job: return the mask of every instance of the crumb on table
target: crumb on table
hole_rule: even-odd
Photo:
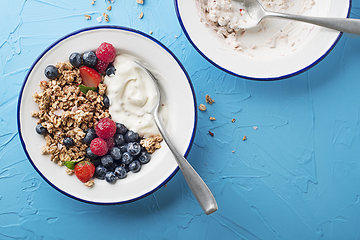
[[[209,118],[211,121],[215,121],[217,119],[215,117],[211,117]]]
[[[216,101],[214,100],[213,100],[207,93],[205,97],[206,103],[209,103],[210,105],[214,103]]]
[[[200,104],[198,108],[199,108],[200,111],[205,111],[207,109],[205,105],[204,104]]]

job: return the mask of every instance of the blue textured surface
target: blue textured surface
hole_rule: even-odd
[[[90,0],[15,0],[2,2],[0,18],[0,188],[0,239],[111,239],[248,239],[360,239],[360,103],[359,99],[360,81],[359,73],[360,57],[359,53],[360,37],[344,34],[331,53],[322,61],[310,70],[289,79],[269,82],[244,80],[223,72],[209,63],[198,54],[187,40],[177,20],[173,2],[162,0],[155,1],[145,0],[145,5],[138,5],[135,0],[115,0],[112,11],[107,11],[108,1],[98,0],[92,6]],[[45,48],[64,35],[81,28],[108,24],[125,26],[149,33],[173,51],[185,67],[193,83],[198,103],[205,103],[205,95],[209,94],[216,102],[204,112],[199,112],[198,126],[194,145],[188,157],[189,161],[203,178],[213,192],[220,208],[216,213],[206,216],[196,202],[180,172],[164,187],[148,197],[129,204],[114,206],[96,206],[76,201],[60,193],[47,184],[31,166],[21,146],[16,123],[17,98],[23,81],[32,63]],[[360,18],[360,0],[353,0],[350,17]],[[97,23],[96,18],[104,12],[109,14],[110,22]],[[92,20],[85,20],[84,14],[92,15]],[[216,121],[209,121],[210,116],[216,117]],[[139,15],[142,10],[144,17],[140,20]],[[215,134],[212,138],[209,134],[209,130]],[[247,141],[241,140],[246,135]]]

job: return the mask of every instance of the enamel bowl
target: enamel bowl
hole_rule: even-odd
[[[123,27],[113,26],[102,26],[82,29],[67,35],[58,40],[46,49],[36,60],[31,67],[22,86],[18,102],[18,129],[23,148],[31,164],[44,180],[57,190],[66,195],[80,201],[97,204],[119,204],[134,201],[152,193],[169,181],[179,169],[165,142],[161,143],[162,147],[151,155],[151,161],[143,166],[138,173],[129,172],[126,178],[119,180],[114,184],[110,184],[103,180],[96,179],[93,187],[87,187],[74,175],[70,176],[65,173],[66,167],[50,161],[50,155],[41,155],[41,148],[45,143],[44,137],[35,133],[35,127],[38,119],[31,117],[31,111],[38,111],[38,107],[31,97],[36,92],[41,92],[39,85],[40,81],[45,80],[44,70],[47,65],[67,61],[69,56],[73,52],[84,52],[95,49],[103,42],[113,43],[118,53],[127,53],[135,56],[150,67],[158,72],[166,81],[161,85],[168,105],[168,112],[167,129],[172,139],[176,147],[184,156],[188,154],[193,143],[197,123],[196,102],[193,88],[188,75],[181,63],[169,49],[152,37],[139,31]],[[178,92],[181,92],[181,101],[179,101]]]

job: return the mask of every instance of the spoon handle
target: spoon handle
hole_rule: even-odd
[[[309,23],[336,30],[342,32],[360,35],[360,19],[339,18],[317,17],[307,16],[297,15],[293,15],[284,13],[272,12],[267,12],[264,17],[274,17],[287,19],[300,21]]]
[[[218,207],[215,199],[211,192],[205,183],[193,168],[183,156],[178,152],[176,148],[173,144],[166,130],[162,124],[158,114],[157,109],[154,113],[154,119],[157,126],[161,135],[171,151],[183,175],[191,190],[204,212],[208,215],[216,211]]]

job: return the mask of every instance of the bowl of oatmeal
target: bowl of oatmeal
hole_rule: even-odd
[[[275,80],[282,79],[296,75],[309,69],[322,60],[335,46],[342,34],[337,31],[305,23],[273,18],[264,19],[257,27],[249,29],[242,29],[241,25],[246,25],[247,17],[245,10],[237,3],[230,0],[175,0],[175,6],[179,22],[186,36],[197,51],[206,59],[215,66],[224,71],[239,77],[254,80]],[[342,0],[338,1],[332,0],[281,0],[277,1],[259,0],[266,10],[294,14],[324,17],[345,18],[350,14],[350,0]]]
[[[82,29],[64,36],[45,49],[32,65],[22,86],[18,102],[18,129],[23,148],[31,164],[44,180],[57,190],[70,197],[84,202],[98,204],[120,204],[134,201],[149,195],[161,187],[175,175],[179,169],[170,151],[159,135],[148,110],[154,98],[154,87],[150,85],[151,81],[145,73],[134,64],[133,60],[139,60],[148,66],[158,79],[164,96],[161,108],[162,119],[177,148],[184,156],[188,155],[194,140],[197,118],[194,91],[188,75],[181,63],[168,48],[147,34],[128,28],[116,26],[102,26]],[[91,86],[97,78],[93,76],[92,70],[82,66],[76,67],[68,61],[73,52],[84,54],[95,50],[104,42],[111,43],[116,50],[116,57],[108,64],[114,67],[114,72],[100,74],[101,79],[96,87]],[[110,168],[106,156],[114,157],[113,170],[106,172],[115,172],[117,178],[116,182],[100,177],[97,172],[88,180],[82,181],[78,176],[78,172],[85,171],[75,167],[86,161],[94,165],[97,171],[99,166]],[[120,148],[123,157],[125,152],[134,153],[133,158],[143,163],[140,171],[137,165],[125,164],[122,159],[118,160],[119,164],[115,164],[115,157],[110,150]],[[58,71],[57,77],[53,79],[45,77],[44,70],[53,65]],[[108,149],[102,156],[94,146],[98,143],[106,142]],[[90,141],[85,140],[89,132],[88,129],[95,129],[97,136]],[[126,167],[127,177],[122,177],[120,172],[116,172],[115,167]],[[148,152],[152,159],[141,159],[138,149],[141,144],[141,153]],[[117,126],[108,132],[104,132],[108,121]],[[93,159],[88,149],[99,155]],[[120,134],[125,125],[126,131]],[[127,144],[119,144],[123,140]],[[68,137],[73,141],[68,143]],[[181,97],[177,94],[181,90]],[[45,128],[45,135],[41,132]],[[84,78],[88,79],[85,85]],[[126,150],[122,152],[124,145]]]

